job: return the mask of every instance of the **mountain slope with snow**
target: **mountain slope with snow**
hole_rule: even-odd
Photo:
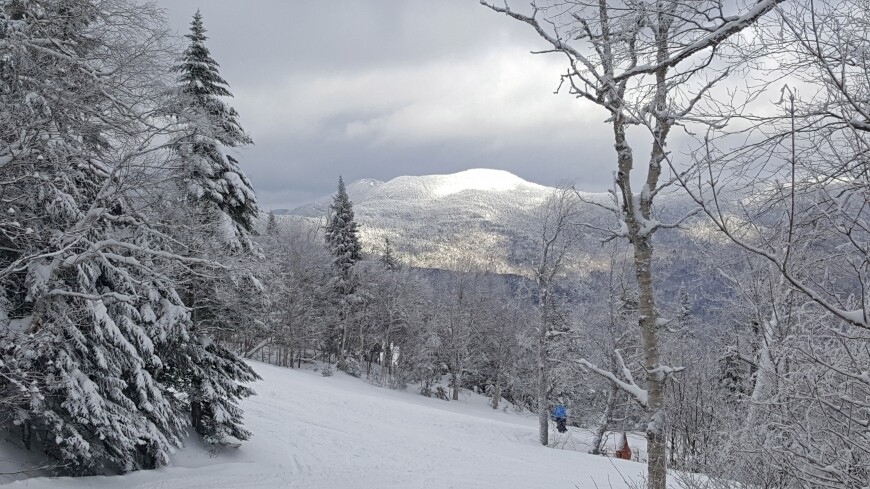
[[[466,392],[458,403],[378,388],[340,373],[326,379],[315,373],[254,364],[264,380],[254,385],[259,395],[245,401],[246,425],[255,435],[240,448],[214,454],[195,444],[176,454],[170,467],[120,476],[77,478],[33,478],[10,483],[9,489],[99,488],[152,489],[294,488],[315,489],[455,488],[472,489],[592,489],[597,487],[628,488],[627,480],[639,481],[646,468],[641,464],[538,446],[536,417],[495,411],[486,406],[483,397]],[[584,434],[571,430],[578,441]]]
[[[449,175],[404,176],[385,182],[363,179],[347,186],[349,196],[353,203],[357,221],[361,224],[361,237],[369,251],[378,252],[386,237],[390,240],[397,253],[406,263],[421,267],[460,269],[477,265],[492,271],[523,274],[529,270],[530,257],[538,244],[538,228],[543,205],[555,189],[529,182],[506,171],[486,169],[472,169]],[[328,196],[290,211],[289,215],[316,218],[327,215],[332,198]],[[591,221],[601,220],[605,213],[593,206],[583,206]],[[589,199],[605,199],[605,194],[586,194]],[[581,257],[579,263],[589,262]]]

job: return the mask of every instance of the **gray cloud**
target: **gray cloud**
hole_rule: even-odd
[[[261,0],[246,2],[223,0],[161,0],[174,27],[183,33],[195,9],[202,10],[210,37],[209,46],[237,98],[231,103],[240,111],[243,123],[255,138],[256,146],[239,151],[239,157],[253,182],[264,208],[289,207],[331,192],[340,173],[349,181],[361,178],[391,179],[397,176],[448,173],[474,167],[500,168],[535,182],[550,185],[573,179],[589,191],[606,188],[612,161],[611,139],[601,111],[564,95],[552,95],[563,67],[562,58],[528,54],[542,43],[525,27],[488,11],[473,0],[346,0],[314,1]]]

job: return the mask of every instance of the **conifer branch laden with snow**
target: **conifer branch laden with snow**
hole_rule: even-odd
[[[180,161],[180,179],[192,203],[208,203],[220,212],[216,218],[221,233],[217,236],[231,248],[250,250],[254,248],[250,235],[259,212],[255,194],[250,183],[234,157],[228,153],[228,148],[237,148],[254,143],[241,127],[236,110],[221,100],[220,97],[231,97],[228,84],[218,72],[219,64],[212,58],[207,46],[202,16],[198,10],[192,20],[189,34],[185,36],[190,42],[179,63],[172,70],[178,73],[178,91],[167,111],[177,119],[184,134],[172,141]]]
[[[178,64],[171,69],[178,74],[176,91],[167,110],[173,117],[182,135],[172,140],[181,195],[193,212],[181,219],[199,232],[178,237],[188,248],[190,252],[232,264],[220,274],[195,275],[180,284],[181,294],[191,313],[192,348],[188,354],[187,365],[181,366],[170,380],[181,383],[180,391],[189,393],[189,408],[193,427],[208,443],[234,445],[249,438],[250,433],[242,427],[239,401],[254,392],[241,384],[259,378],[252,369],[230,350],[213,341],[218,331],[239,329],[247,323],[245,308],[256,309],[264,305],[260,300],[259,281],[248,269],[247,262],[259,259],[260,251],[251,238],[259,211],[253,188],[234,157],[226,150],[254,143],[239,124],[237,111],[219,98],[232,96],[227,83],[218,71],[219,66],[208,51],[202,15],[196,11],[187,38],[189,43]]]
[[[189,271],[192,266],[219,271],[225,268],[210,257],[193,256],[166,230],[171,228],[159,205],[151,205],[149,191],[166,192],[165,141],[178,130],[175,124],[154,116],[165,112],[168,34],[158,8],[125,0],[0,2],[0,68],[0,103],[4,107],[3,138],[0,144],[4,211],[0,220],[0,393],[3,406],[0,423],[21,433],[23,446],[29,448],[37,432],[44,451],[60,460],[63,470],[75,474],[137,470],[165,465],[186,434],[192,383],[208,384],[221,401],[209,412],[216,432],[246,438],[235,401],[251,392],[239,383],[257,378],[249,367],[191,334],[191,312],[182,299],[175,271]]]
[[[333,340],[335,352],[344,359],[348,337],[348,323],[355,298],[354,293],[357,287],[357,279],[354,269],[355,264],[362,259],[360,241],[358,235],[358,225],[354,218],[353,206],[348,196],[343,179],[339,177],[337,192],[330,207],[330,212],[325,230],[326,245],[333,257],[333,269],[335,274],[332,280],[332,286],[336,294],[337,304],[339,310],[340,331]]]

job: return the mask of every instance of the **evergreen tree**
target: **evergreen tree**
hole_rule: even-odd
[[[162,356],[168,343],[187,344],[187,314],[170,279],[157,272],[174,251],[122,191],[127,185],[125,163],[136,157],[124,152],[123,143],[145,144],[154,129],[144,114],[153,101],[141,88],[153,82],[121,53],[139,52],[147,63],[148,48],[138,42],[149,36],[146,8],[120,2],[115,12],[100,12],[92,0],[33,2],[5,2],[0,8],[0,105],[4,113],[0,156],[4,177],[3,195],[8,209],[0,219],[0,400],[0,427],[21,432],[24,445],[29,446],[32,432],[39,433],[44,450],[62,460],[72,473],[149,468],[167,463],[173,447],[179,446],[186,423],[173,394],[157,379],[166,368]],[[100,65],[102,76],[93,76],[96,65]]]
[[[386,270],[393,271],[397,270],[399,268],[399,264],[394,255],[392,247],[388,238],[384,238],[384,249],[383,254],[380,261],[383,266]]]
[[[235,159],[227,154],[224,148],[253,144],[238,122],[238,113],[219,98],[231,96],[227,82],[219,75],[218,66],[205,44],[206,38],[201,14],[198,10],[193,18],[189,34],[185,36],[190,42],[174,72],[180,73],[175,115],[184,128],[184,135],[174,141],[173,146],[177,152],[186,201],[193,206],[190,226],[179,239],[202,258],[234,263],[235,267],[218,275],[213,270],[184,279],[184,301],[193,312],[191,330],[194,341],[184,345],[173,357],[173,368],[166,381],[182,392],[188,392],[186,408],[190,413],[193,426],[207,442],[234,444],[249,437],[250,433],[242,428],[239,400],[254,393],[240,384],[259,378],[255,372],[232,352],[214,342],[210,333],[222,330],[231,331],[247,323],[244,299],[248,297],[242,289],[247,278],[254,283],[258,282],[238,264],[248,258],[232,251],[256,252],[256,246],[250,238],[259,211],[253,189]]]
[[[338,273],[339,282],[337,286],[342,293],[351,293],[351,279],[353,267],[361,258],[361,246],[358,236],[358,225],[354,219],[352,204],[347,194],[343,179],[339,176],[338,189],[330,208],[329,222],[326,228],[326,243],[334,258],[333,263]]]
[[[178,73],[179,93],[171,112],[187,127],[185,134],[173,143],[180,158],[182,178],[189,200],[196,203],[211,203],[206,209],[218,208],[215,218],[218,222],[219,237],[232,248],[253,248],[250,238],[254,222],[259,212],[254,191],[248,179],[240,169],[237,160],[225,152],[225,147],[234,148],[252,144],[252,140],[241,127],[236,110],[222,101],[219,97],[231,97],[227,82],[220,76],[218,63],[214,60],[205,44],[206,38],[201,14],[198,10],[193,17],[189,33],[185,37],[190,41],[179,64],[172,69]]]
[[[354,219],[352,204],[347,194],[343,179],[339,176],[338,189],[330,208],[330,216],[325,232],[326,244],[333,258],[332,265],[335,274],[331,282],[334,291],[337,304],[338,322],[339,331],[333,328],[328,328],[326,340],[331,350],[344,355],[348,337],[348,323],[351,317],[357,278],[354,273],[354,265],[361,260],[361,247],[358,236],[358,226]],[[339,369],[346,369],[346,363],[343,357],[338,365]]]
[[[266,229],[266,235],[273,236],[277,234],[277,220],[274,211],[269,210],[268,217]]]

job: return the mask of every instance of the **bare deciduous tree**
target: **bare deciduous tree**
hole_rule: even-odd
[[[595,201],[618,216],[619,228],[613,235],[625,238],[633,245],[639,303],[645,389],[635,382],[627,365],[621,369],[625,380],[619,380],[615,374],[594,368],[629,392],[650,413],[647,434],[649,457],[649,484],[654,489],[663,489],[666,484],[666,449],[663,431],[663,390],[668,377],[680,369],[664,365],[660,359],[658,332],[662,322],[656,307],[653,286],[653,235],[659,229],[676,227],[690,215],[669,224],[658,221],[653,214],[653,200],[670,181],[662,181],[662,164],[666,157],[668,137],[674,127],[688,120],[708,122],[717,117],[702,113],[700,104],[715,85],[729,75],[729,67],[718,58],[719,50],[729,38],[750,26],[776,6],[780,0],[764,0],[745,7],[737,7],[715,0],[696,2],[673,0],[610,2],[606,1],[533,1],[528,14],[481,0],[488,8],[531,26],[549,46],[545,51],[565,55],[569,66],[562,78],[570,93],[605,109],[613,132],[616,161],[611,205]],[[635,157],[627,131],[634,125],[647,126],[653,137],[641,189],[634,191]]]
[[[580,227],[577,221],[579,202],[570,188],[560,188],[555,190],[542,209],[540,234],[541,238],[539,254],[534,274],[541,317],[537,337],[537,368],[538,372],[537,405],[539,420],[539,440],[542,445],[548,445],[549,396],[550,386],[549,372],[551,359],[548,345],[552,336],[561,333],[555,330],[557,324],[556,301],[553,290],[559,275],[563,273],[570,257],[571,247],[575,245],[580,235]]]

